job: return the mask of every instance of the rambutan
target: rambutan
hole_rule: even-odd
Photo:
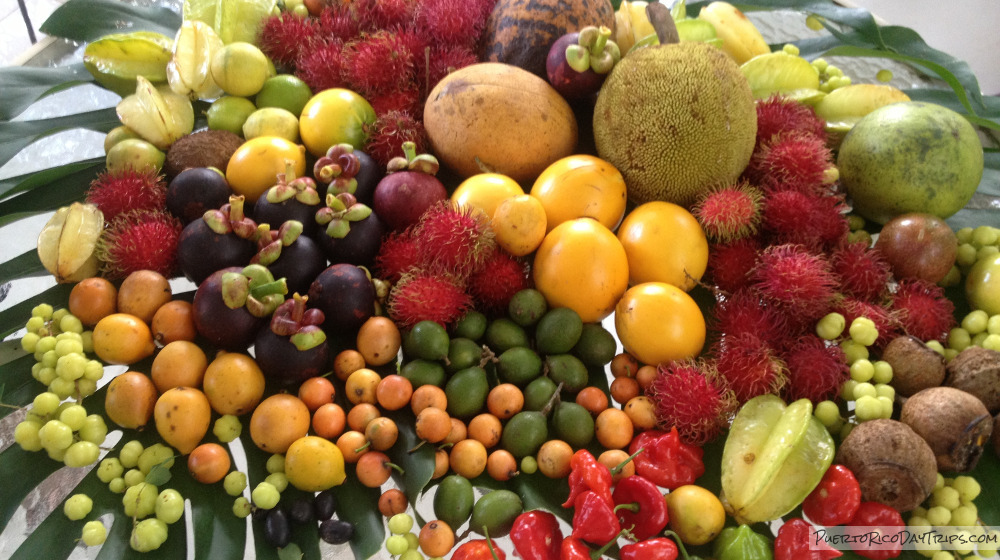
[[[165,209],[167,186],[163,178],[156,170],[149,168],[138,170],[131,167],[118,170],[101,172],[91,183],[86,193],[86,201],[97,206],[104,215],[105,222],[110,222],[123,213],[133,210],[160,210]]]
[[[749,284],[749,272],[756,265],[758,252],[763,248],[757,238],[745,238],[728,243],[713,244],[710,248],[707,269],[706,279],[713,283],[718,289],[732,293]]]
[[[945,296],[943,288],[929,282],[918,279],[906,279],[901,281],[892,297],[891,309],[896,312],[903,330],[907,334],[914,336],[925,342],[932,340],[944,342],[949,332],[956,324],[954,304]]]
[[[426,58],[422,55],[418,57],[418,79],[425,94],[429,92],[439,81],[452,72],[478,62],[478,57],[472,48],[465,46],[456,46],[434,45],[429,48]]]
[[[361,29],[366,31],[375,30],[382,30],[406,27],[413,19],[417,5],[417,0],[353,0],[352,5]]]
[[[764,204],[762,215],[763,230],[768,233],[774,243],[780,244],[791,243],[804,245],[813,250],[822,250],[837,243],[848,233],[847,221],[843,214],[844,207],[841,197],[828,194],[818,195],[794,190],[777,190],[769,193]]]
[[[318,92],[332,88],[344,87],[348,84],[343,77],[345,66],[345,60],[343,54],[343,43],[337,39],[320,42],[302,51],[295,63],[296,70],[294,74],[308,85],[313,92]]]
[[[447,200],[432,205],[424,212],[415,226],[413,236],[416,240],[423,264],[439,267],[452,272],[463,278],[483,267],[489,258],[493,257],[497,246],[493,231],[490,227],[488,218],[481,212],[467,206],[458,206]]]
[[[787,381],[787,373],[785,364],[762,338],[755,333],[744,332],[733,335],[726,335],[714,345],[711,352],[718,372],[726,380],[727,386],[733,390],[737,400],[741,404],[754,397],[765,394],[778,394]]]
[[[344,75],[353,90],[367,98],[378,94],[409,89],[415,87],[415,55],[396,33],[380,31],[359,38],[346,44],[344,48]]]
[[[412,234],[412,230],[408,229],[398,232],[393,232],[385,236],[382,240],[381,245],[375,260],[375,270],[378,277],[393,283],[398,282],[402,275],[421,263],[420,254],[417,242]]]
[[[734,393],[727,388],[711,362],[687,360],[661,363],[657,367],[657,374],[647,392],[653,403],[658,426],[668,430],[675,427],[684,443],[700,446],[716,438],[726,428],[737,403]]]
[[[797,132],[778,134],[755,148],[744,174],[753,184],[763,187],[766,191],[791,189],[807,193],[821,193],[826,190],[829,182],[829,173],[833,166],[831,152],[823,140],[809,134]]]
[[[402,143],[409,141],[414,142],[416,153],[427,153],[429,143],[423,124],[412,115],[399,111],[390,111],[377,117],[372,127],[372,132],[366,145],[365,152],[384,168],[392,158],[403,155]]]
[[[298,17],[287,13],[274,15],[265,18],[260,30],[257,43],[262,52],[270,58],[274,64],[281,68],[293,69],[297,60],[302,51],[319,42],[322,32],[317,19],[309,17]]]
[[[724,243],[754,235],[757,231],[761,216],[761,205],[763,193],[745,181],[740,183],[712,189],[700,197],[692,209],[692,213],[697,219],[710,239]]]
[[[349,3],[336,2],[328,5],[322,10],[318,19],[318,25],[323,37],[340,40],[345,43],[355,39],[359,32],[359,22],[352,10]]]
[[[806,334],[782,355],[788,370],[788,382],[784,390],[784,398],[790,402],[804,397],[815,403],[837,397],[844,382],[850,378],[849,370],[844,352],[838,345],[828,345],[815,334]]]
[[[836,296],[837,280],[826,258],[818,254],[810,252],[802,245],[784,244],[769,246],[760,253],[758,263],[750,273],[753,289],[762,295],[764,300],[774,304],[787,313],[790,319],[807,321],[821,317],[827,313]]]
[[[392,111],[397,111],[405,113],[409,115],[421,115],[422,111],[421,96],[420,91],[415,85],[409,89],[402,91],[398,90],[380,94],[367,98],[375,112],[376,115],[383,115]]]
[[[482,7],[474,0],[457,2],[453,0],[421,0],[419,7],[416,11],[414,25],[417,32],[428,37],[434,37],[438,44],[472,47],[478,39],[485,25],[485,20],[482,16]]]
[[[784,345],[786,337],[791,334],[797,337],[797,333],[792,333],[783,316],[778,310],[762,301],[760,295],[747,287],[733,293],[716,304],[711,322],[714,331],[720,333],[722,337],[737,337],[747,334],[758,337],[773,348],[780,348]]]
[[[868,302],[874,302],[879,300],[887,294],[890,277],[890,266],[880,251],[869,247],[867,243],[861,242],[846,242],[839,245],[833,252],[830,258],[832,269],[840,280],[840,289],[843,293]]]
[[[845,296],[836,306],[835,310],[845,317],[846,324],[850,325],[857,317],[865,317],[874,323],[878,333],[878,337],[872,346],[876,348],[882,348],[892,339],[899,334],[900,324],[895,314],[881,304]]]
[[[530,287],[528,275],[528,268],[524,262],[497,247],[481,267],[469,275],[467,283],[467,289],[473,299],[477,309],[491,315],[498,315],[506,312],[511,299],[518,291]]]
[[[103,275],[110,279],[121,279],[138,270],[153,270],[168,278],[172,278],[177,267],[177,249],[179,237],[184,226],[179,219],[164,210],[140,209],[122,213],[111,220],[99,240],[97,250],[97,255],[102,264]]]
[[[464,315],[472,307],[472,298],[467,294],[461,281],[446,273],[416,269],[406,273],[402,277],[390,290],[386,304],[389,315],[402,328],[408,328],[423,320],[433,320],[444,326],[449,326]]]
[[[774,95],[756,103],[757,117],[757,144],[760,145],[769,141],[775,135],[788,132],[800,132],[812,135],[826,142],[825,122],[815,114],[814,109],[789,97],[778,95]]]

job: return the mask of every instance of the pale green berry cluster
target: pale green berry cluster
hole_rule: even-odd
[[[32,452],[45,450],[50,458],[72,467],[83,467],[91,465],[96,462],[100,454],[100,445],[104,443],[108,430],[107,426],[102,416],[98,414],[88,414],[84,406],[75,401],[62,401],[56,393],[49,391],[37,394],[24,420],[15,426],[14,439],[23,450]]]
[[[413,518],[408,513],[399,513],[390,517],[386,523],[390,534],[385,541],[385,549],[391,555],[403,560],[424,560],[425,556],[420,552],[418,535],[412,531],[414,524]]]
[[[1000,532],[994,531],[988,535],[978,516],[978,510],[974,502],[981,490],[980,484],[971,476],[963,475],[952,478],[945,478],[939,473],[935,488],[925,503],[911,512],[907,522],[910,531],[934,531],[946,536],[953,536],[955,546],[950,550],[942,550],[941,544],[932,542],[922,546],[917,551],[925,557],[939,560],[944,558],[972,560],[991,557],[997,553],[997,543],[1000,538]],[[962,537],[954,540],[954,536]]]
[[[92,331],[85,331],[81,321],[64,309],[54,310],[50,304],[39,304],[33,308],[31,316],[25,324],[26,332],[21,339],[21,346],[24,351],[33,354],[36,361],[31,370],[32,376],[63,400],[73,397],[79,400],[94,393],[104,373],[104,366],[99,360],[88,358],[87,353],[92,353]]]

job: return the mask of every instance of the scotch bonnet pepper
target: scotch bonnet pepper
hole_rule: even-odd
[[[678,556],[678,547],[671,539],[664,537],[649,539],[623,546],[620,551],[620,560],[675,560]]]
[[[669,519],[666,501],[660,489],[646,478],[638,475],[633,475],[620,480],[616,485],[612,495],[612,499],[616,505],[615,510],[622,527],[628,529],[637,541],[643,541],[660,533],[666,526]]]
[[[602,496],[591,490],[587,490],[578,495],[575,500],[572,524],[572,535],[584,541],[597,545],[603,545],[618,535],[621,529],[619,521],[612,507]]]
[[[630,444],[629,453],[634,454],[641,450],[633,460],[637,474],[646,478],[657,485],[671,490],[692,483],[705,472],[702,448],[686,444],[681,441],[676,428],[672,428],[669,432],[654,430],[647,430],[637,435]]]
[[[570,472],[568,479],[570,493],[566,501],[561,505],[565,508],[574,506],[577,497],[585,491],[590,490],[606,501],[609,506],[613,506],[611,495],[611,489],[613,481],[610,470],[607,466],[600,464],[590,452],[584,449],[580,449],[574,453],[570,461]]]
[[[841,552],[834,549],[823,540],[817,540],[817,535],[813,526],[802,518],[794,518],[785,522],[778,531],[774,544],[775,560],[827,560],[842,556]]]
[[[861,502],[861,491],[859,483],[851,470],[844,465],[834,464],[826,471],[816,488],[806,497],[802,504],[802,511],[808,519],[816,523],[827,526],[834,526],[848,523],[857,512]]]
[[[515,520],[509,535],[515,550],[523,560],[560,560],[560,549],[563,539],[563,535],[556,517],[550,512],[539,510],[533,510],[519,514]]]

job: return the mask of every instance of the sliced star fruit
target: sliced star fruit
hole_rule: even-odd
[[[223,91],[215,82],[211,73],[211,61],[215,52],[223,47],[222,41],[211,26],[198,20],[183,21],[174,41],[173,55],[166,68],[168,82],[172,91],[178,94],[187,96],[192,99],[213,99],[222,95]]]
[[[39,258],[45,269],[55,276],[56,281],[61,283],[76,282],[96,275],[99,267],[96,248],[104,226],[103,213],[94,204],[74,203],[69,206],[59,208],[42,229],[37,240],[37,251]]]
[[[822,98],[814,107],[817,115],[826,121],[826,129],[831,138],[837,140],[836,145],[861,118],[878,108],[892,103],[911,100],[906,93],[890,85],[880,84],[851,84],[834,90]]]
[[[819,91],[820,80],[818,71],[804,58],[781,51],[777,51],[758,55],[745,62],[740,67],[747,80],[756,99],[764,99],[774,94],[785,94],[789,92],[805,90]]]
[[[123,96],[128,95],[136,90],[136,77],[141,76],[154,83],[164,83],[167,79],[166,67],[172,55],[173,39],[161,34],[147,31],[107,35],[90,43],[85,48],[83,58],[84,65],[99,84]]]
[[[166,150],[173,142],[192,131],[194,126],[194,116],[193,107],[187,96],[176,94],[165,86],[158,88],[140,75],[137,80],[135,93],[124,98],[116,107],[117,114],[122,123],[141,137],[162,150]]]
[[[724,447],[722,459],[722,486],[723,502],[728,512],[740,523],[754,523],[774,520],[794,510],[816,486],[834,458],[835,444],[829,433],[813,415],[811,402],[805,398],[787,405],[776,395],[763,395],[750,400],[738,412],[732,424]]]

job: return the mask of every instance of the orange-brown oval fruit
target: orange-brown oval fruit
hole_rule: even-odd
[[[552,43],[564,34],[578,31],[586,26],[605,26],[613,29],[615,24],[614,11],[611,3],[607,0],[498,0],[482,34],[480,60],[506,63],[518,66],[541,77],[546,75],[545,61]]]
[[[234,352],[220,353],[206,368],[202,382],[204,390],[213,409],[220,414],[230,414],[238,416],[251,411],[260,401],[265,391],[265,376],[253,358],[245,354]]]
[[[269,453],[285,453],[290,445],[299,438],[306,436],[310,425],[310,413],[308,407],[297,397],[289,394],[279,393],[264,399],[257,407],[251,417],[249,430],[251,438],[256,445],[262,450]]]
[[[108,417],[116,424],[125,428],[135,429],[144,426],[152,416],[158,395],[156,388],[152,380],[142,373],[134,371],[126,371],[113,378],[109,383],[105,398],[105,407]]]
[[[199,444],[209,429],[212,411],[208,400],[200,390],[189,387],[175,387],[164,392],[157,400],[154,410],[154,417],[157,430],[163,440],[182,454],[188,454]]]
[[[465,178],[487,171],[503,174],[521,183],[533,181],[548,165],[574,152],[577,143],[578,131],[575,115],[566,100],[543,79],[516,66],[498,63],[477,63],[450,73],[437,84],[428,96],[424,109],[424,123],[433,151],[444,164]]]

